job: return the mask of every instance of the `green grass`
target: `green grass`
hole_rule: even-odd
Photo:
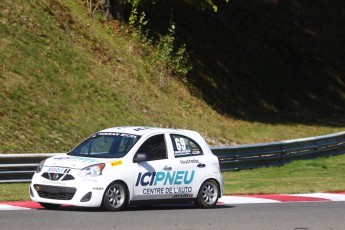
[[[225,182],[225,192],[228,194],[261,194],[284,193],[290,194],[295,193],[327,192],[332,191],[345,191],[345,155],[341,155],[335,157],[321,158],[314,160],[295,161],[282,167],[273,167],[239,171],[231,172],[224,172],[223,174]]]
[[[0,184],[0,193],[1,193],[0,197],[0,201],[25,201],[30,200],[29,191],[29,183],[15,183],[11,184]]]
[[[342,155],[334,157],[322,158],[314,160],[296,161],[281,167],[273,167],[239,171],[223,172],[225,194],[229,195],[240,194],[293,194],[319,192],[330,192],[345,191],[345,155]],[[29,200],[28,187],[29,183],[20,183],[18,184],[0,184],[0,201],[10,201]]]

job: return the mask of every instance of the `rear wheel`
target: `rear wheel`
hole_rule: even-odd
[[[107,188],[104,194],[103,199],[103,206],[106,210],[113,211],[117,211],[121,210],[126,207],[128,199],[128,195],[126,187],[123,183],[117,182],[112,182]]]
[[[201,208],[211,208],[215,206],[218,200],[218,184],[213,180],[206,180],[202,185],[199,191],[197,199],[197,205]]]
[[[61,206],[60,204],[43,203],[39,203],[40,205],[46,209],[53,210],[59,209]]]

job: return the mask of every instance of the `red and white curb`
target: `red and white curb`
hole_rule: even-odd
[[[0,211],[9,210],[26,210],[39,209],[43,207],[38,204],[38,203],[30,201],[19,201],[17,202],[0,202]]]
[[[345,192],[340,193],[321,193],[299,194],[283,194],[261,195],[238,195],[224,196],[218,200],[218,204],[221,205],[249,204],[262,203],[272,203],[295,202],[322,202],[341,201],[345,201]],[[0,211],[9,210],[22,210],[43,209],[38,203],[30,201],[19,201],[17,202],[0,202]]]
[[[259,195],[242,195],[234,196],[236,195],[228,196],[224,196],[218,200],[220,203],[229,205],[234,204],[241,204],[264,203],[271,203],[294,202],[314,202],[345,201],[345,192],[341,193],[321,193],[299,194],[281,194]]]

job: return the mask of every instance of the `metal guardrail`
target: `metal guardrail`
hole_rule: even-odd
[[[222,171],[238,170],[272,166],[281,166],[295,160],[314,159],[320,157],[333,156],[345,153],[345,132],[341,132],[333,134],[315,137],[291,140],[269,143],[223,147],[216,147],[212,148],[213,153],[220,158]]]
[[[315,137],[268,143],[246,145],[232,146],[212,147],[211,149],[214,154],[220,158],[222,171],[249,169],[272,166],[281,166],[294,160],[311,159],[320,157],[333,156],[345,153],[345,132],[341,132],[333,134]],[[0,183],[30,182],[33,174],[40,161],[47,158],[61,153],[43,153],[39,154],[0,154]]]
[[[30,182],[33,175],[39,163],[43,160],[47,158],[59,154],[57,153],[43,153],[39,154],[0,154],[0,183],[7,183],[26,182]]]

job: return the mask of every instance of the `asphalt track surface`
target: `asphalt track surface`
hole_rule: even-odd
[[[35,230],[46,229],[52,230],[59,229],[73,229],[77,230],[94,229],[147,229],[151,230],[160,229],[252,229],[290,229],[294,230],[317,229],[323,230],[330,229],[345,229],[345,201],[340,201],[334,202],[320,201],[314,202],[286,202],[274,203],[228,204],[219,204],[213,209],[198,209],[191,205],[172,205],[145,207],[132,206],[121,212],[107,212],[99,209],[81,208],[70,206],[63,207],[59,210],[52,211],[42,209],[14,210],[0,211],[0,229],[31,229]]]
[[[164,206],[144,208],[142,207],[130,207],[126,211],[118,212],[106,212],[95,209],[84,209],[73,207],[65,207],[58,211],[37,210],[19,211],[6,211],[0,213],[1,229],[76,229],[80,230],[91,229],[204,229],[292,229],[296,230],[307,229],[344,229],[345,225],[345,202],[309,202],[307,203],[282,203],[260,204],[218,205],[216,209],[205,210],[197,209],[192,206]]]

